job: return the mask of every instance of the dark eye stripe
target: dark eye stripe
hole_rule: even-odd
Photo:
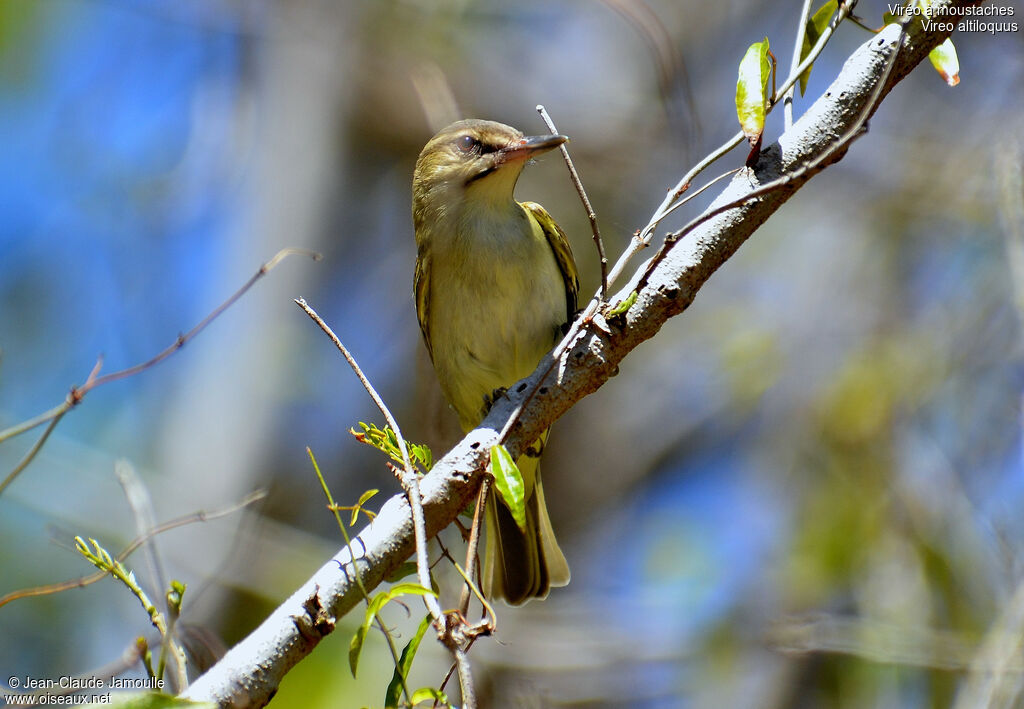
[[[497,152],[501,147],[482,142],[473,136],[468,134],[460,136],[455,140],[455,144],[461,152],[466,153],[487,154]]]

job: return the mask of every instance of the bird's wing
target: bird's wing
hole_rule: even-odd
[[[565,288],[567,315],[567,322],[571,322],[574,318],[576,312],[579,287],[578,273],[569,242],[565,234],[555,221],[540,204],[533,202],[524,202],[520,205],[529,212],[539,223],[552,250],[563,277]]]
[[[414,291],[418,321],[429,353],[432,361],[433,357],[429,331],[427,326],[429,310],[430,280],[429,276],[430,266],[430,255],[428,250],[422,248],[417,259],[414,277]]]

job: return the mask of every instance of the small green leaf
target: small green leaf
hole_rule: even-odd
[[[929,53],[929,58],[933,66],[950,87],[958,85],[960,81],[959,74],[959,63],[957,53],[951,38],[947,38],[944,42]],[[920,8],[920,13],[913,19],[920,21],[927,16],[931,5],[931,0],[918,0],[916,7]],[[885,25],[901,22],[901,18],[886,11],[883,16],[883,21]]]
[[[959,74],[959,64],[956,50],[950,38],[947,38],[944,42],[929,53],[929,58],[933,66],[939,73],[950,87],[958,85],[960,81]]]
[[[816,44],[827,27],[836,11],[838,5],[837,0],[828,0],[807,20],[804,37],[800,54],[800,62],[802,63]],[[813,63],[799,76],[800,95],[804,95],[813,64]]]
[[[349,656],[350,668],[355,678],[360,655],[369,627],[379,612],[387,602],[403,595],[433,595],[437,597],[437,593],[416,583],[399,583],[384,591],[379,592],[368,604],[363,622],[359,627],[350,643]]]
[[[385,699],[385,707],[397,707],[402,689],[402,679],[408,677],[413,661],[421,641],[426,631],[431,626],[432,618],[428,613],[421,622],[415,634],[402,651],[399,662],[394,671],[393,677],[387,688]]]
[[[411,702],[413,706],[421,702],[429,700],[440,702],[445,706],[450,707],[451,705],[444,693],[432,687],[425,687],[415,691],[411,699]]]
[[[495,479],[495,486],[502,500],[511,513],[518,526],[522,531],[526,532],[525,499],[525,487],[521,473],[512,457],[504,445],[499,444],[491,447],[491,472]]]
[[[166,594],[166,599],[168,604],[168,608],[175,618],[180,614],[181,605],[183,601],[183,596],[187,587],[185,583],[172,579]]]
[[[738,118],[742,129],[749,142],[753,145],[757,143],[763,131],[768,101],[767,89],[771,71],[771,62],[768,55],[769,43],[767,36],[763,41],[750,45],[739,66],[736,94],[736,105]]]
[[[350,522],[350,526],[354,526],[358,518],[358,514],[362,509],[364,504],[380,491],[377,489],[370,489],[363,493],[352,510]]]
[[[369,489],[362,494],[357,502],[357,506],[361,507],[370,499],[380,491],[377,489]]]
[[[363,623],[357,629],[355,634],[350,642],[349,655],[349,661],[350,669],[354,678],[357,676],[357,668],[361,652],[372,617],[368,613]]]
[[[374,425],[359,422],[360,432],[350,429],[350,433],[360,442],[367,444],[383,452],[399,465],[405,465],[398,442],[397,434],[388,427],[381,429]],[[406,441],[411,461],[414,465],[418,461],[428,472],[432,464],[432,454],[428,446],[420,444],[414,444]]]
[[[432,451],[428,446],[421,444],[412,444],[411,449],[411,454],[414,459],[419,462],[424,469],[429,472],[433,464]]]
[[[623,314],[629,310],[636,301],[639,293],[634,289],[625,299],[621,301],[613,308],[608,312],[608,317],[615,317]]]
[[[429,595],[436,596],[437,594],[431,589],[426,588],[417,583],[406,582],[394,585],[386,591],[380,593],[371,604],[377,602],[381,596],[385,596],[380,602],[380,606],[389,601],[404,595],[412,595],[425,596]]]

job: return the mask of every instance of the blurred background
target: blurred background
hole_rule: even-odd
[[[340,547],[341,539],[304,449],[311,447],[341,505],[376,487],[371,509],[399,490],[379,454],[353,441],[347,428],[381,418],[332,345],[290,301],[302,295],[334,327],[395,412],[408,438],[431,443],[438,458],[456,438],[454,416],[442,405],[418,330],[411,293],[414,251],[409,191],[415,157],[434,131],[456,117],[491,118],[544,134],[534,106],[544,103],[570,146],[613,258],[690,165],[737,131],[733,103],[737,65],[748,45],[768,35],[785,76],[801,3],[640,0],[499,2],[495,0],[0,0],[0,429],[58,405],[102,355],[105,373],[146,360],[207,315],[282,247],[313,248],[325,259],[288,258],[184,349],[148,372],[96,389],[61,422],[36,460],[0,496],[0,593],[81,576],[91,569],[69,546],[76,533],[120,550],[138,531],[115,466],[148,492],[155,521],[231,506],[258,487],[268,495],[245,511],[168,532],[155,539],[160,571],[139,551],[128,562],[157,598],[160,577],[188,583],[182,626],[193,650],[207,658],[243,637]],[[1022,416],[1024,283],[1023,33],[957,33],[962,83],[951,90],[925,62],[894,91],[845,159],[809,183],[710,280],[690,309],[626,359],[619,375],[557,423],[544,460],[548,505],[573,571],[573,584],[521,609],[499,608],[499,635],[479,641],[471,653],[483,702],[490,707],[1006,707],[1020,705],[1024,627]],[[117,660],[149,626],[138,602],[106,579],[86,588],[0,606],[0,675],[42,678],[93,672]],[[371,632],[356,681],[347,670],[351,617],[284,681],[274,706],[381,706],[392,666],[381,636]],[[587,294],[598,286],[588,224],[559,158],[552,154],[524,172],[516,196],[541,201],[571,236]],[[799,116],[869,33],[848,24],[816,63]],[[410,682],[439,686],[449,666],[446,654],[427,636]],[[41,431],[0,444],[0,474],[7,476]],[[387,615],[403,646],[423,613],[414,602]],[[878,26],[885,3],[864,1],[856,12]],[[712,176],[743,163],[742,147],[709,171]],[[766,143],[781,132],[781,109],[770,118]]]

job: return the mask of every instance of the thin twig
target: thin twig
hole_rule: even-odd
[[[212,512],[199,511],[177,518],[156,526],[134,539],[115,557],[117,561],[122,562],[147,541],[157,535],[190,524],[211,521],[231,514],[266,497],[266,491],[261,488],[243,497],[239,502]],[[47,585],[33,587],[8,593],[0,597],[0,607],[19,599],[53,594],[75,588],[85,587],[106,577],[106,572],[96,572],[79,578]]]
[[[41,449],[60,420],[71,407],[67,407],[62,410],[58,411],[40,437],[19,462],[4,479],[0,484],[0,496],[4,491],[33,460]]]
[[[405,440],[395,419],[386,405],[362,371],[354,358],[333,331],[301,297],[294,300],[331,340],[346,360],[396,435],[405,467],[402,483],[408,496],[413,520],[419,584],[426,589],[431,589],[426,540],[426,528],[418,477],[412,465]],[[463,698],[463,706],[473,709],[475,705],[471,673],[468,662],[441,609],[436,597],[431,594],[424,594],[422,598],[434,621],[434,625],[442,642],[449,648],[459,666],[460,682]],[[396,668],[399,659],[395,656]]]
[[[597,248],[599,257],[601,278],[601,288],[600,292],[602,302],[607,301],[608,285],[608,263],[598,225],[596,215],[569,154],[566,146],[563,142],[559,147],[575,187],[584,207],[591,226],[593,238]],[[536,109],[550,131],[554,134],[559,133],[543,105],[537,105]]]
[[[627,249],[612,268],[609,277],[609,286],[614,285],[618,278],[635,255],[648,246],[650,239],[658,225],[673,209],[672,205],[689,187],[692,181],[708,167],[729,152],[744,140],[744,134],[740,131],[702,160],[683,176],[674,188],[668,191],[665,198],[656,210],[646,226],[635,234]],[[855,0],[840,3],[836,14],[805,59],[790,75],[779,90],[785,93],[798,81],[800,75],[816,60],[832,36],[836,28],[849,14],[856,4]],[[771,103],[767,108],[768,113],[776,105]]]
[[[66,401],[37,416],[19,423],[0,432],[0,443],[33,429],[63,414],[69,407]]]
[[[723,173],[713,178],[696,190],[687,194],[685,198],[681,199],[670,206],[665,212],[665,216],[667,216],[676,210],[680,208],[720,181],[733,175],[743,168],[739,167]]]
[[[355,553],[352,547],[351,538],[340,514],[340,507],[335,503],[334,499],[311,448],[307,446],[306,451],[311,461],[328,503],[328,509],[332,510],[352,560],[353,573],[356,583],[368,608],[372,605],[369,593],[360,573]],[[378,613],[374,615],[374,621],[385,638],[396,670],[400,667],[400,657],[393,636]],[[399,678],[402,689],[407,701],[411,701],[412,694],[409,688],[404,674],[399,671]]]
[[[461,568],[458,563],[451,560],[456,570],[463,578],[466,584],[481,603],[484,613],[484,619],[480,622],[463,631],[469,637],[474,638],[480,635],[493,633],[497,628],[495,619],[496,615],[494,612],[493,607],[489,602],[479,586],[473,582],[472,578],[467,571]]]
[[[307,255],[316,262],[322,257],[319,253],[297,248],[287,248],[281,250],[267,262],[261,265],[257,272],[240,288],[185,334],[179,334],[175,342],[147,361],[103,376],[97,376],[102,363],[102,358],[98,359],[85,384],[80,387],[72,387],[63,403],[35,417],[0,432],[0,443],[30,430],[49,421],[50,425],[30,451],[6,477],[0,485],[0,495],[27,466],[34,459],[56,424],[65,413],[78,405],[91,390],[104,384],[132,376],[154,366],[179,350],[239,299],[259,280],[285,258],[292,255]]]
[[[130,462],[124,459],[120,459],[115,462],[114,469],[115,476],[121,486],[135,522],[136,532],[139,536],[145,535],[155,524],[151,495]],[[154,539],[150,538],[145,546],[146,558],[150,568],[150,575],[157,590],[167,589],[166,577]],[[163,604],[166,608],[166,598]]]
[[[828,150],[814,160],[734,201],[707,211],[668,237],[657,254],[648,262],[637,290],[645,283],[647,278],[674,243],[692,230],[716,216],[783,187],[799,177],[814,169],[859,135],[867,118],[877,103],[881,89],[888,77],[895,60],[891,57],[885,74],[859,120]],[[583,327],[588,327],[597,313],[599,302],[596,294],[584,311],[578,316],[554,351],[545,374],[516,407],[503,427],[498,442],[504,442],[522,413]],[[613,283],[633,254],[645,246],[651,230],[669,213],[676,208],[672,203],[682,194],[691,179],[727,151],[724,146],[702,161],[683,178],[672,199],[666,199],[648,225],[632,239],[631,246],[615,264],[608,282]],[[836,15],[811,52],[782,86],[782,91],[788,90],[803,71],[819,54],[835,28],[856,4],[856,0],[851,0],[840,4]],[[899,39],[900,44],[907,33],[905,24]],[[740,132],[734,139],[737,144],[744,138]]]
[[[422,508],[422,503],[417,476],[411,462],[406,443],[397,422],[384,402],[367,378],[352,355],[329,326],[304,299],[300,298],[294,300],[331,340],[335,346],[341,353],[382,414],[396,436],[402,456],[405,468],[402,482],[410,499],[416,538],[418,577],[420,585],[427,589],[431,588],[429,576],[429,563],[427,554],[425,525]],[[423,596],[428,610],[434,618],[439,630],[443,624],[443,614],[435,597],[429,594]]]
[[[169,656],[172,660],[170,678],[172,692],[182,691],[187,685],[187,674],[184,665],[176,661],[181,657],[173,648],[177,613],[172,613],[167,598],[168,583],[154,540],[151,538],[145,546],[146,557],[155,589],[154,595],[164,610],[167,621],[166,632],[161,635],[160,665],[164,664],[165,658]],[[156,524],[151,497],[148,490],[139,477],[131,463],[123,458],[115,462],[114,473],[124,493],[135,522],[137,534],[143,535]]]
[[[457,646],[453,648],[453,653],[458,670],[460,683],[460,687],[462,702],[462,707],[466,709],[475,709],[477,705],[473,680],[472,677],[471,668],[467,654],[461,647]]]
[[[817,157],[774,180],[770,181],[739,198],[709,210],[692,220],[682,228],[670,234],[659,252],[648,263],[637,287],[642,288],[646,283],[649,276],[676,242],[702,224],[717,216],[784,187],[816,169],[863,134],[867,120],[876,108],[881,99],[881,95],[888,81],[900,50],[907,35],[907,28],[914,15],[909,15],[900,22],[901,31],[892,54],[888,59],[883,73],[873,88],[870,96],[857,118],[842,135]]]
[[[467,547],[466,571],[470,578],[476,576],[478,549],[480,538],[480,529],[483,523],[483,514],[491,484],[489,476],[484,476],[479,490],[469,539]],[[460,595],[459,611],[464,617],[468,615],[468,609],[472,593],[468,578]]]
[[[239,289],[184,335],[180,335],[176,341],[148,361],[133,366],[98,378],[78,391],[79,399],[91,389],[106,383],[131,376],[155,365],[167,358],[196,336],[221,314],[238,300],[259,280],[285,258],[291,255],[305,255],[317,262],[322,257],[319,253],[304,249],[287,248],[281,250],[269,261],[261,265],[255,274]]]
[[[799,21],[790,68],[791,75],[800,63],[800,55],[806,35],[806,26],[810,16],[811,0],[804,0]],[[795,89],[795,84],[785,92],[783,97],[784,105],[784,130],[788,130],[792,127],[793,117],[793,100]]]

